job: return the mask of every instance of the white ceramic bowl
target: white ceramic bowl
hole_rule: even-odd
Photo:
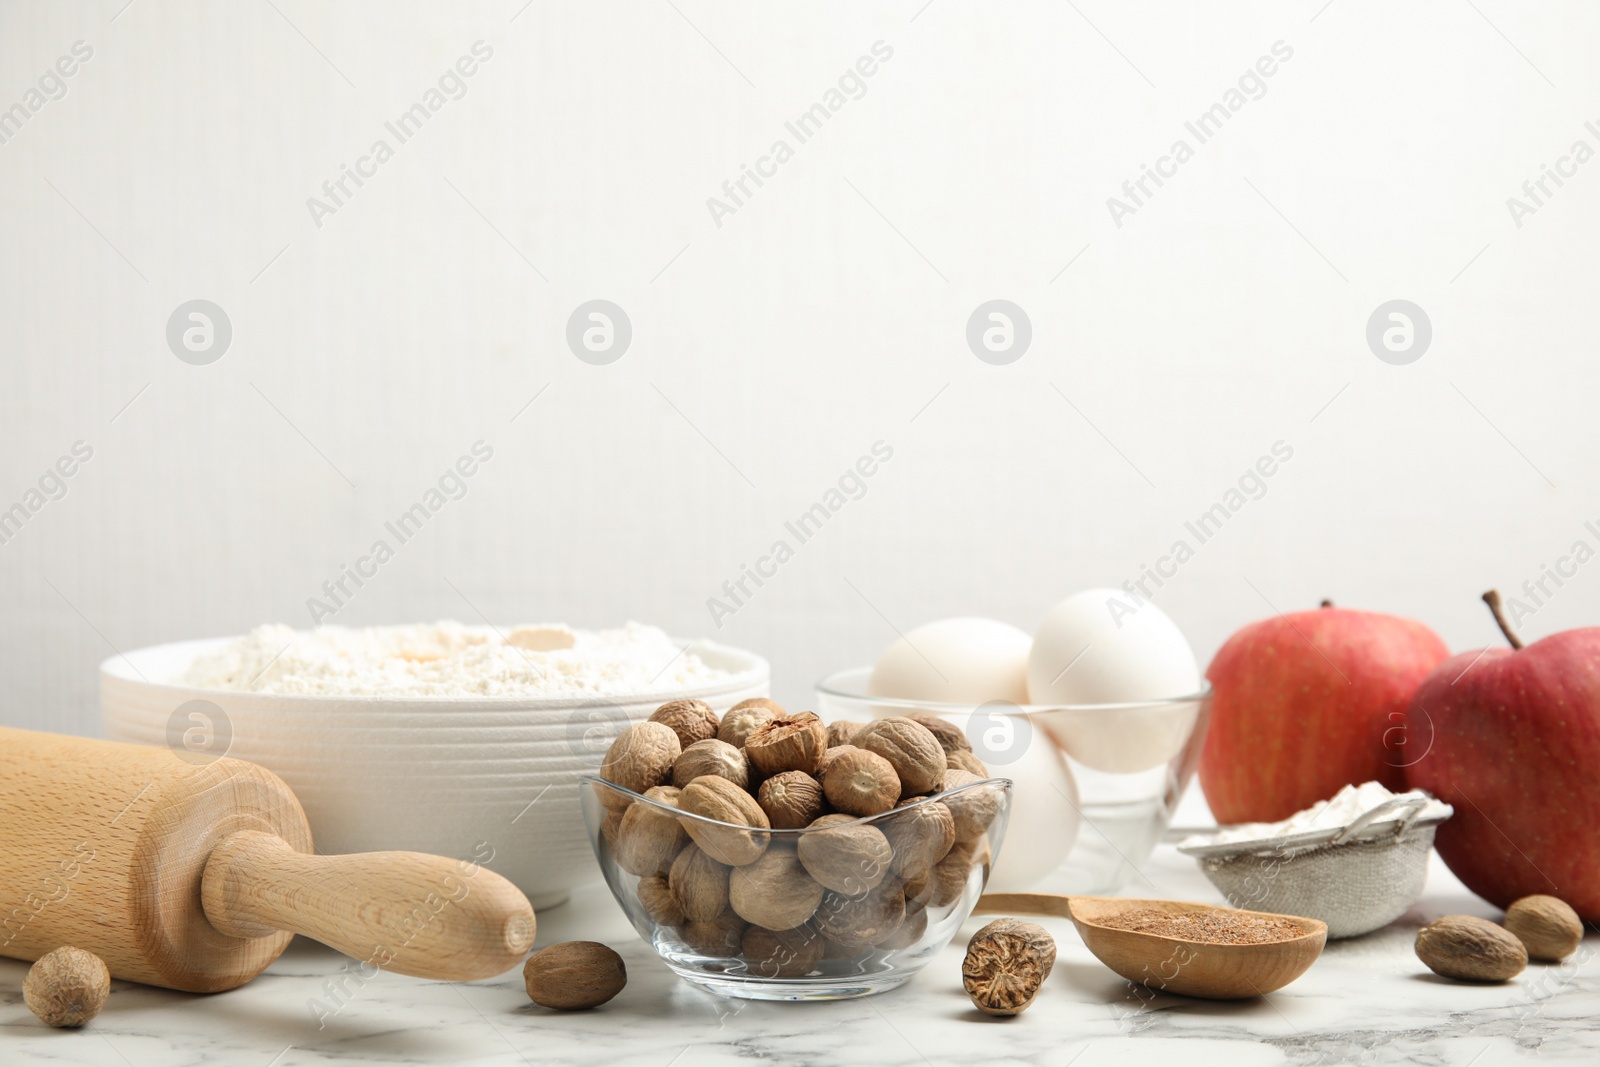
[[[101,666],[101,708],[105,732],[110,739],[170,747],[181,757],[200,764],[223,755],[258,763],[282,777],[304,806],[318,853],[336,854],[382,850],[410,850],[478,861],[513,881],[539,909],[563,902],[573,887],[601,879],[585,832],[579,802],[579,775],[594,772],[619,729],[648,717],[661,702],[682,697],[700,698],[720,712],[741,700],[769,694],[769,664],[753,653],[709,642],[696,642],[687,650],[731,675],[712,684],[611,698],[403,698],[288,695],[200,689],[163,682],[180,676],[194,658],[232,641],[224,637],[156,646],[106,660]]]

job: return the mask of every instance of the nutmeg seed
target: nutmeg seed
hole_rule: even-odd
[[[769,978],[786,978],[801,977],[811,972],[823,958],[826,943],[824,938],[809,926],[778,931],[752,926],[743,933],[742,951],[751,975]]]
[[[29,969],[23,981],[24,1002],[31,1012],[50,1027],[67,1028],[82,1026],[94,1018],[104,1006],[109,996],[110,975],[104,962],[95,954],[70,946],[62,946],[39,958]]]
[[[984,834],[997,816],[1001,805],[1001,793],[993,786],[975,785],[983,780],[963,770],[947,769],[942,777],[939,793],[941,801],[951,813],[955,824],[957,841],[970,841]]]
[[[696,778],[708,775],[725,778],[742,789],[748,789],[750,767],[745,753],[740,749],[714,738],[697,741],[685,748],[672,767],[672,783],[680,788],[688,785]]]
[[[971,774],[980,779],[985,779],[991,776],[988,769],[973,752],[964,750],[947,751],[946,756],[947,768],[961,770]]]
[[[807,872],[798,859],[793,848],[785,845],[774,845],[753,863],[734,869],[729,880],[729,904],[739,916],[754,925],[774,930],[785,930],[797,927],[811,918],[821,901],[824,890]]]
[[[682,751],[677,734],[661,723],[647,721],[630,725],[621,731],[613,742],[599,769],[599,778],[640,794],[655,786],[666,784],[673,764]],[[624,794],[596,785],[596,792],[603,805],[610,809],[618,810],[627,806],[632,800]]]
[[[928,871],[908,873],[905,889],[909,900],[935,907],[944,907],[955,903],[966,889],[971,871],[976,867],[988,864],[990,855],[986,838],[980,837],[966,842],[958,841],[942,859]]]
[[[887,760],[898,774],[904,794],[915,795],[930,793],[938,787],[947,769],[945,752],[936,738],[926,727],[910,718],[901,716],[874,720],[859,730],[852,742],[855,747],[871,751]]]
[[[854,735],[861,729],[864,724],[860,722],[845,720],[839,720],[828,724],[826,731],[826,747],[832,748],[851,744]]]
[[[678,807],[683,813],[702,817],[682,819],[684,827],[697,845],[715,859],[734,867],[753,862],[766,848],[770,838],[770,823],[755,798],[725,778],[705,776],[696,779],[683,788]]]
[[[901,802],[895,809],[900,813],[881,821],[881,827],[893,850],[891,871],[902,874],[930,869],[946,856],[956,841],[955,822],[948,808],[941,802],[921,797],[913,797]]]
[[[829,802],[841,812],[857,816],[868,816],[890,811],[901,796],[901,780],[888,760],[872,752],[850,745],[831,750],[826,770],[823,776],[823,788]]]
[[[697,699],[679,699],[662,704],[648,719],[666,725],[678,735],[681,747],[685,749],[697,742],[716,737],[720,723],[719,718],[709,704]]]
[[[634,875],[647,876],[665,872],[688,839],[676,813],[680,790],[670,786],[658,786],[647,790],[643,796],[664,806],[637,801],[631,804],[623,814],[613,848],[613,856],[620,868]]]
[[[625,814],[625,809],[619,810],[608,810],[601,823],[601,835],[610,850],[615,853],[620,832],[621,821]]]
[[[828,766],[846,749],[854,746],[840,745],[825,749],[818,759],[818,766],[814,776],[820,781],[824,780]]]
[[[748,924],[734,912],[728,910],[712,920],[686,922],[681,930],[684,942],[699,954],[712,957],[734,957],[740,952],[742,939]]]
[[[905,920],[889,937],[879,943],[874,947],[884,950],[901,950],[910,948],[918,943],[926,933],[928,922],[928,908],[924,905],[905,899]]]
[[[1525,945],[1530,958],[1550,962],[1558,962],[1572,955],[1577,949],[1584,935],[1583,925],[1577,913],[1565,902],[1553,896],[1538,894],[1516,900],[1507,909],[1503,926]]]
[[[1003,917],[983,927],[970,940],[962,967],[963,985],[974,1005],[982,1013],[998,1016],[1018,1015],[1031,1004],[1052,969],[1056,954],[1056,946],[1049,933],[1037,924]]]
[[[673,894],[666,876],[656,875],[641,878],[636,888],[636,894],[641,905],[652,922],[659,926],[678,927],[687,919]]]
[[[800,861],[812,878],[831,891],[851,895],[864,893],[880,884],[888,873],[893,852],[884,833],[872,825],[860,823],[852,816],[844,814],[826,815],[813,822],[807,832],[799,835],[797,854]]]
[[[684,849],[673,862],[668,877],[669,889],[687,921],[708,921],[716,918],[727,908],[728,899],[729,868],[704,852],[697,846],[691,844]]]
[[[803,771],[787,771],[774,776],[761,784],[757,800],[774,829],[801,829],[825,813],[825,803],[822,785],[815,779]]]
[[[863,895],[849,896],[831,891],[825,894],[812,920],[815,927],[829,940],[846,947],[863,948],[888,940],[906,920],[906,903],[904,894],[897,885],[885,884]]]
[[[1520,940],[1500,926],[1481,918],[1469,916],[1444,916],[1418,931],[1415,948],[1417,956],[1431,969],[1442,976],[1471,981],[1494,982],[1505,981],[1524,971],[1528,958],[1527,949]]]
[[[544,1007],[561,1010],[581,1010],[596,1007],[610,1000],[624,988],[627,979],[625,965],[619,954],[605,945],[589,941],[576,941],[552,945],[530,956],[523,969],[526,992],[532,1002]]]
[[[782,707],[769,699],[759,697],[745,700],[736,704],[723,716],[716,735],[718,739],[740,748],[744,747],[749,736],[755,730],[785,712]]]
[[[930,731],[947,755],[959,751],[973,751],[970,740],[959,726],[938,715],[922,712],[909,712],[904,717],[916,722]]]

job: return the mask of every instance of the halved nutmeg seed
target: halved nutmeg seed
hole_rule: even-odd
[[[1007,1016],[1019,1014],[1031,1004],[1054,966],[1056,947],[1052,937],[1038,924],[1003,917],[977,931],[969,943],[962,969],[964,987],[975,1007],[988,1015]]]
[[[764,775],[772,775],[791,770],[800,770],[812,775],[816,772],[820,756],[827,748],[826,728],[813,712],[799,712],[777,716],[751,733],[745,741],[745,750],[753,765]]]

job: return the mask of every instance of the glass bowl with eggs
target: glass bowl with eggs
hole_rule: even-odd
[[[1161,839],[1196,770],[1209,716],[1211,690],[1183,633],[1157,606],[1116,589],[1089,589],[1055,604],[1033,635],[998,620],[970,617],[944,619],[911,629],[883,651],[874,665],[837,672],[817,684],[817,712],[830,723],[868,722],[887,717],[934,718],[953,725],[970,747],[974,773],[1002,775],[1014,782],[1008,848],[995,865],[989,887],[994,893],[1039,890],[1088,895],[1115,893],[1133,877]]]

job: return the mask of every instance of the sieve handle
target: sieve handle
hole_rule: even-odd
[[[1400,811],[1406,812],[1401,821],[1399,830],[1403,831],[1417,816],[1428,803],[1428,798],[1403,796],[1390,799],[1362,814],[1333,839],[1331,844],[1336,845],[1344,843],[1356,834],[1373,823]]]

